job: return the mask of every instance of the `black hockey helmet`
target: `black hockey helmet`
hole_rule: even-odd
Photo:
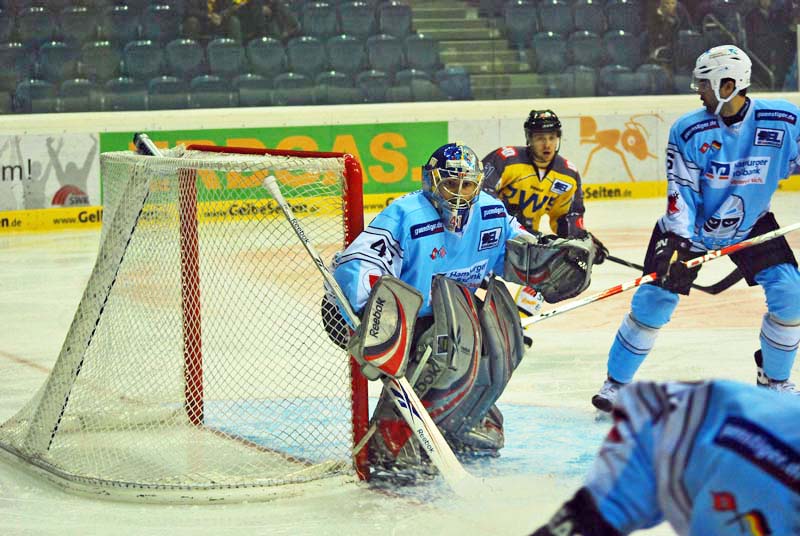
[[[555,132],[559,138],[562,136],[561,123],[557,115],[551,110],[532,110],[524,124],[524,128],[527,142],[529,141],[533,133],[538,132]]]

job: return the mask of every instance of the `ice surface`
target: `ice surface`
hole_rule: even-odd
[[[197,506],[162,506],[103,501],[64,493],[13,465],[0,462],[0,534],[243,534],[297,535],[446,534],[460,535],[526,534],[544,521],[579,485],[609,424],[597,418],[588,400],[604,380],[606,353],[633,293],[628,292],[537,324],[531,331],[535,341],[500,400],[506,423],[506,447],[499,459],[471,463],[466,468],[481,478],[486,491],[479,498],[464,500],[453,497],[442,483],[385,492],[354,484],[317,483],[300,497],[261,503]],[[37,391],[57,356],[95,259],[99,232],[0,235],[0,423],[13,415]],[[722,295],[712,296],[698,292],[683,300],[669,326],[662,331],[653,352],[639,371],[638,378],[659,380],[722,377],[750,382],[756,379],[751,353],[757,348],[760,322],[765,306],[761,290],[740,283]],[[586,225],[619,257],[640,263],[654,221],[664,208],[663,200],[592,202],[587,207]],[[608,262],[595,269],[590,293],[636,277],[636,271]],[[800,212],[800,194],[778,193],[772,207],[782,225],[792,223]],[[718,281],[733,268],[729,260],[722,259],[704,266],[697,281],[703,285]],[[673,534],[663,526],[641,534]],[[788,238],[795,249],[800,248],[800,233]]]

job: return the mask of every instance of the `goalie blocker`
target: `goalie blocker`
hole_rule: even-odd
[[[391,276],[382,276],[373,288],[359,328],[351,337],[347,347],[362,364],[365,376],[379,378],[379,371],[405,374],[454,451],[461,454],[496,456],[504,444],[502,415],[495,405],[524,353],[523,336],[516,305],[501,281],[490,278],[483,301],[477,299],[468,287],[440,275],[434,278],[432,289],[433,317],[415,318],[422,297],[417,291]],[[371,420],[375,433],[368,442],[370,464],[374,476],[402,482],[412,482],[421,476],[435,474],[416,442],[410,439],[411,431],[396,410],[385,387]],[[329,301],[323,307],[326,328],[331,330],[333,340],[340,342],[341,325],[331,321],[334,305]]]

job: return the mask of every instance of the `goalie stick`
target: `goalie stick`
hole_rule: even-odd
[[[537,316],[521,320],[523,329],[538,322],[581,307],[656,280],[659,276],[655,271],[633,280],[622,283],[582,299],[576,300],[561,307],[548,311]],[[716,250],[710,251],[705,254],[686,261],[681,261],[688,268],[692,268],[713,260],[787,234],[800,228],[799,222]]]
[[[386,375],[384,379],[391,397],[397,408],[428,456],[454,491],[460,495],[471,495],[470,491],[475,489],[474,478],[462,466],[409,383],[405,377],[396,378]],[[309,240],[300,224],[295,217],[291,208],[281,193],[274,176],[270,175],[264,179],[263,184],[273,198],[278,203],[291,226],[339,302],[340,308],[349,324],[356,327],[360,324],[360,320],[351,306],[342,290]]]
[[[743,278],[742,275],[736,267],[732,272],[716,283],[708,286],[705,286],[694,283],[690,286],[694,289],[713,295],[718,294],[726,290],[735,284]],[[606,259],[615,263],[635,269],[640,271],[644,271],[644,266],[607,254]]]

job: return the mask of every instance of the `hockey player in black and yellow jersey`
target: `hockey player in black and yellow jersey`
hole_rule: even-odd
[[[584,206],[580,174],[575,166],[559,154],[562,129],[560,120],[552,110],[532,110],[524,125],[527,145],[501,147],[487,155],[483,160],[485,176],[483,190],[502,201],[509,212],[529,231],[549,234],[546,229],[541,229],[541,218],[547,214],[551,232],[563,238],[583,238],[588,236],[583,224]],[[595,265],[604,261],[607,250],[597,238],[592,236],[596,249]]]

